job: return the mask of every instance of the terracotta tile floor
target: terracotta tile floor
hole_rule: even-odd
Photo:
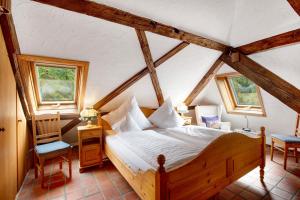
[[[45,172],[49,174],[49,185],[47,189],[41,189],[39,179],[35,180],[33,170],[29,171],[21,190],[16,199],[23,200],[41,199],[54,200],[59,200],[68,199],[75,200],[79,199],[92,200],[128,200],[139,199],[133,190],[118,172],[111,163],[106,162],[103,168],[93,168],[81,174],[78,171],[79,162],[77,157],[73,162],[73,177],[72,181],[66,181],[62,173],[67,174],[67,166],[64,166],[64,172],[59,172],[58,164],[54,165],[48,165]],[[282,154],[276,151],[274,158],[275,162],[271,162],[269,156],[267,156],[267,162],[265,170],[265,186],[262,185],[259,180],[259,169],[255,169],[234,183],[229,186],[221,192],[219,198],[222,200],[232,199],[236,200],[241,199],[247,199],[251,200],[262,199],[266,200],[273,199],[277,200],[285,199],[300,200],[300,164],[296,164],[294,160],[290,159],[288,163],[288,171],[284,171],[282,165]]]

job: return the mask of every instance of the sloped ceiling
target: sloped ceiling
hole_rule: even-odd
[[[296,29],[300,27],[300,18],[290,5],[287,0],[238,0],[236,2],[234,19],[232,25],[232,29],[230,35],[230,45],[235,47],[239,46],[259,40],[292,30]]]
[[[90,67],[85,102],[86,106],[92,105],[140,70],[146,66],[134,29],[121,25],[41,4],[27,0],[12,0],[12,10],[18,37],[22,53],[89,61]],[[283,32],[300,27],[300,19],[286,1],[278,0],[234,0],[230,1],[218,0],[192,0],[186,1],[164,0],[143,1],[139,0],[118,1],[106,0],[94,0],[105,4],[182,29],[186,31],[216,40],[229,45],[237,46]],[[165,98],[170,96],[177,102],[183,101],[192,89],[202,77],[220,54],[219,52],[194,45],[190,45],[163,64],[157,70],[158,77]],[[149,76],[145,76],[135,84],[104,107],[103,110],[110,110],[114,108],[125,98],[132,95],[136,96],[141,106],[156,107],[157,105],[155,94]],[[288,49],[294,53],[279,58],[275,51],[266,52],[267,57],[263,54],[252,55],[254,59],[262,62],[266,67],[270,66],[272,71],[286,63],[296,67],[297,61],[287,58],[291,56],[296,57],[299,47]],[[153,58],[155,60],[177,45],[180,41],[153,34],[147,33],[149,43]]]

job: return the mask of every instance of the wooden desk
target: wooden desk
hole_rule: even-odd
[[[96,125],[92,127],[80,126],[78,128],[78,133],[79,153],[79,157],[80,165],[79,169],[80,173],[83,172],[84,168],[85,168],[97,165],[102,166],[102,160],[103,162],[102,155],[102,127],[100,126],[96,126]]]

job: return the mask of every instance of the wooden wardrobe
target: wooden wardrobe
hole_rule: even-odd
[[[28,133],[27,128],[27,123],[18,97],[14,75],[12,69],[7,52],[1,28],[0,29],[0,200],[11,200],[15,199],[17,192],[21,186],[29,167],[29,155],[28,151],[29,147]]]

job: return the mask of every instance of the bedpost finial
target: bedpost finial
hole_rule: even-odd
[[[164,155],[160,154],[157,158],[157,161],[159,165],[159,171],[162,171],[160,170],[164,171],[164,167],[165,161],[166,160]]]
[[[263,126],[259,129],[261,130],[261,134],[265,135],[265,127]]]

